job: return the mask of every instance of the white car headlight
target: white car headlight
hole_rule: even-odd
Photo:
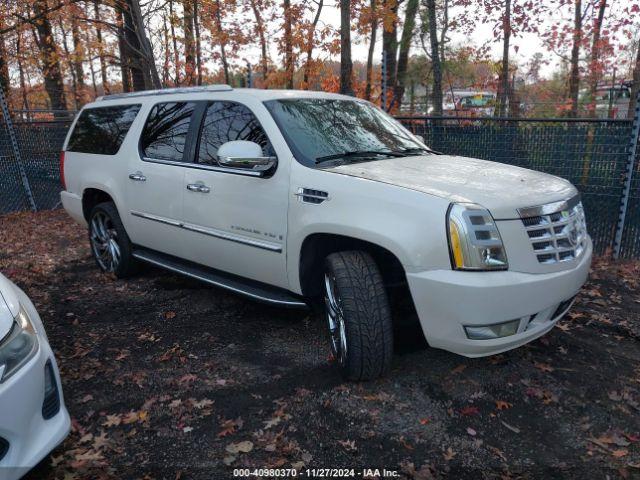
[[[452,267],[457,270],[504,270],[508,268],[507,257],[501,237],[495,222],[489,211],[479,205],[470,203],[455,203],[450,205],[447,215],[447,226]]]
[[[10,332],[0,345],[0,384],[16,372],[34,356],[38,348],[37,334],[25,310],[21,307]]]

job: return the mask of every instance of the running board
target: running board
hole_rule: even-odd
[[[254,280],[247,279],[188,261],[176,257],[136,246],[132,254],[134,258],[161,268],[187,276],[201,281],[248,297],[263,303],[292,308],[308,308],[307,303],[299,296],[280,288],[271,286]]]

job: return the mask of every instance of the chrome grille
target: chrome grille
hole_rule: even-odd
[[[538,261],[543,264],[550,264],[572,260],[579,257],[585,249],[587,236],[586,223],[583,206],[578,197],[565,202],[557,202],[554,206],[558,206],[561,210],[550,213],[548,206],[530,207],[520,210],[521,214],[541,213],[538,215],[524,217],[522,220]]]

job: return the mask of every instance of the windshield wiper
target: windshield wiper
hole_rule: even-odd
[[[371,150],[362,150],[360,151],[351,151],[317,157],[315,160],[316,164],[322,163],[327,161],[345,158],[370,158],[374,156],[379,155],[394,157],[399,157],[406,156],[405,152],[395,151]]]

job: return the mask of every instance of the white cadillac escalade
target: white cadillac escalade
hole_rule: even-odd
[[[84,107],[72,125],[61,154],[62,204],[75,221],[88,225],[91,249],[99,268],[123,278],[133,273],[140,261],[156,265],[267,303],[292,307],[319,305],[326,320],[332,352],[345,377],[358,380],[377,377],[389,368],[393,351],[392,298],[402,291],[411,299],[429,345],[470,357],[495,354],[521,345],[547,333],[571,306],[572,300],[587,278],[593,249],[576,187],[561,178],[509,165],[437,153],[388,115],[366,101],[340,95],[314,92],[239,89],[218,85],[205,87],[142,92],[103,97]]]

